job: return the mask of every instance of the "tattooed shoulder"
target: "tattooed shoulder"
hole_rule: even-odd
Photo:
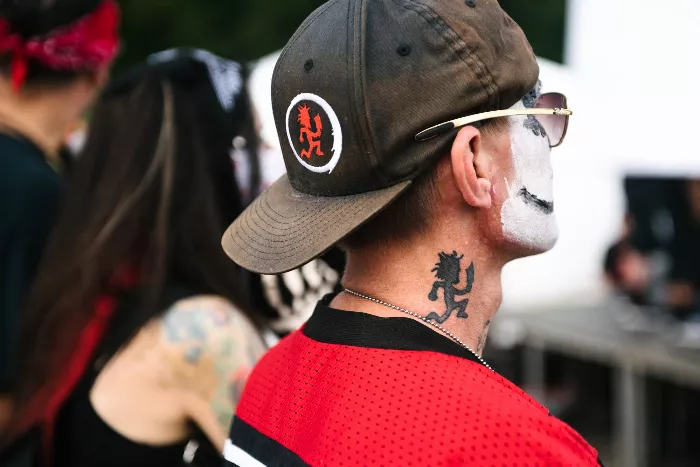
[[[226,431],[232,417],[234,408],[240,397],[244,383],[253,366],[266,350],[258,332],[245,316],[226,300],[220,297],[200,296],[177,302],[161,319],[161,339],[173,357],[173,374],[172,383],[194,393],[201,399],[207,400],[221,427]]]

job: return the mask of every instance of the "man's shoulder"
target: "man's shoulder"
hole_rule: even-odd
[[[318,343],[296,331],[267,354],[253,372],[237,412],[238,417],[260,435],[275,440],[300,455],[322,456],[310,465],[335,464],[341,459],[350,459],[358,452],[376,457],[402,455],[423,465],[437,462],[447,465],[478,465],[484,461],[508,462],[512,465],[533,465],[546,459],[566,465],[595,465],[595,451],[570,428],[550,415],[547,410],[499,375],[482,365],[462,358],[429,351],[404,351],[364,348]],[[323,449],[307,453],[305,439],[328,440]],[[424,445],[430,446],[430,459],[426,457]]]
[[[376,394],[378,389],[394,393],[421,393],[421,397],[405,400],[407,405],[421,405],[428,399],[432,407],[452,406],[455,400],[471,400],[477,404],[454,405],[461,413],[478,404],[484,410],[507,408],[503,412],[504,419],[509,418],[513,411],[523,412],[530,411],[544,416],[548,412],[524,392],[494,371],[479,363],[459,357],[433,351],[397,350],[323,343],[307,337],[302,329],[291,333],[270,350],[254,369],[254,379],[278,378],[282,374],[287,374],[294,379],[301,378],[307,379],[316,386],[335,387],[348,383],[348,378],[354,378],[352,385],[359,388],[366,386]],[[313,366],[324,367],[330,359],[333,363],[332,367],[342,373],[329,373],[317,371]],[[457,422],[463,422],[465,417],[459,417]]]

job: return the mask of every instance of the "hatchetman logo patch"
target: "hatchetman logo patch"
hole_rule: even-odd
[[[322,98],[312,93],[301,93],[293,99],[286,113],[287,133],[289,143],[297,159],[304,167],[313,172],[320,173],[331,173],[334,169],[338,162],[342,151],[342,130],[337,116],[331,106]]]

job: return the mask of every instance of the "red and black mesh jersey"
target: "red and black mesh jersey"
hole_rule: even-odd
[[[494,466],[598,466],[597,453],[581,436],[514,385],[481,364],[469,351],[420,323],[409,318],[383,318],[361,313],[330,309],[323,300],[303,329],[290,335],[268,353],[254,369],[238,406],[224,453],[227,466],[247,467],[276,466]]]

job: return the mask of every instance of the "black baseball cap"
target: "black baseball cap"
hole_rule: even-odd
[[[225,232],[222,242],[225,251],[236,263],[256,273],[273,274],[295,269],[326,251],[395,200],[417,177],[450,149],[456,130],[419,143],[413,137],[425,128],[462,116],[511,107],[535,86],[540,72],[532,48],[518,25],[503,11],[496,0],[331,0],[312,13],[295,33],[281,53],[272,80],[273,111],[287,172],[246,209]]]

